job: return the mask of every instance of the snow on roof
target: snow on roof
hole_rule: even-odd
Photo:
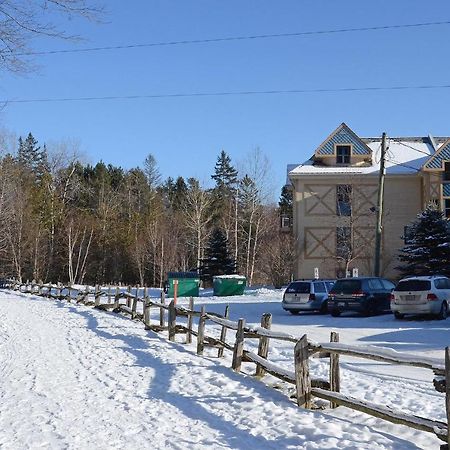
[[[428,138],[391,138],[387,140],[386,166],[386,173],[391,175],[398,174],[413,174],[418,172],[423,165],[435,151],[430,139]],[[288,176],[305,175],[356,174],[375,175],[379,173],[379,168],[381,149],[381,138],[361,138],[371,149],[373,153],[372,165],[368,166],[326,166],[319,163],[312,158],[290,170]]]

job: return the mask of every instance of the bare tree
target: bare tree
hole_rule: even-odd
[[[68,273],[69,283],[72,285],[76,283],[83,284],[84,278],[86,273],[87,263],[93,237],[94,231],[93,227],[88,225],[82,217],[75,218],[71,217],[66,221],[66,226],[68,265]]]
[[[256,148],[248,154],[242,165],[241,172],[247,173],[240,182],[239,193],[241,233],[242,248],[245,253],[239,259],[244,262],[245,274],[248,280],[249,285],[252,285],[258,255],[261,237],[265,230],[266,226],[264,212],[264,206],[270,202],[273,190],[271,179],[270,164],[266,155],[258,148]]]
[[[99,18],[102,12],[102,6],[95,0],[0,0],[0,67],[4,70],[17,73],[22,73],[32,68],[30,57],[32,55],[31,44],[36,37],[41,36],[63,39],[76,39],[79,37],[69,34],[54,24],[58,17],[64,16],[68,19],[80,17],[90,20],[95,20]]]
[[[296,243],[296,239],[291,232],[282,231],[280,228],[280,219],[278,209],[269,206],[266,210],[266,220],[267,226],[261,242],[261,255],[259,263],[260,270],[273,285],[278,288],[288,283],[293,275],[296,258],[296,251],[297,247]]]
[[[212,203],[207,191],[200,186],[198,180],[190,179],[189,182],[189,189],[188,189],[183,207],[183,214],[185,226],[190,233],[192,239],[191,243],[196,250],[196,259],[197,267],[200,267],[205,243],[208,236],[207,233],[209,223],[212,219],[212,217],[209,213],[209,208]]]

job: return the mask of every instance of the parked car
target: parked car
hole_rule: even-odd
[[[424,276],[410,277],[400,280],[391,295],[391,308],[394,314],[397,319],[402,319],[405,314],[422,314],[433,315],[440,319],[447,319],[450,300],[450,279],[444,276],[435,275],[433,276]]]
[[[301,311],[318,311],[325,314],[328,310],[328,294],[335,281],[333,280],[321,280],[315,279],[313,280],[299,280],[291,282],[286,289],[283,296],[282,307],[284,309],[292,314],[297,314]]]
[[[390,303],[391,293],[395,285],[390,281],[386,279],[377,277],[357,277],[353,278],[338,279],[331,290],[328,306],[332,316],[338,317],[342,312],[351,311],[359,312],[367,316],[378,313],[390,311]]]

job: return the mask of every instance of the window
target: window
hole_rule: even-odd
[[[286,290],[286,293],[310,293],[310,290],[311,286],[310,282],[294,282],[290,283]]]
[[[337,213],[338,216],[351,216],[352,210],[351,206],[352,186],[350,185],[336,185]]]
[[[344,260],[348,260],[351,254],[352,249],[351,246],[351,227],[336,227],[336,255]]]
[[[443,181],[450,182],[450,161],[448,161],[444,163]]]
[[[440,279],[436,279],[434,282],[436,288],[439,289],[450,289],[450,280],[446,278],[442,278]]]
[[[281,227],[282,229],[286,229],[291,227],[291,217],[287,215],[281,215],[280,220],[281,218]]]
[[[324,293],[326,292],[324,283],[322,282],[316,282],[318,283],[314,283],[314,289],[315,293]]]
[[[352,145],[336,145],[336,163],[339,164],[350,164],[351,146]]]
[[[426,280],[422,280],[412,279],[410,280],[400,281],[395,289],[395,291],[403,292],[414,291],[426,291],[431,289],[431,282]]]
[[[450,218],[450,199],[448,198],[444,200],[444,211],[445,217]]]
[[[384,287],[379,279],[369,279],[368,282],[369,288],[372,290],[380,290],[384,289]]]

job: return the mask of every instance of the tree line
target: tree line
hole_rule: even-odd
[[[212,187],[205,188],[198,179],[181,177],[162,179],[154,156],[149,154],[141,167],[127,169],[102,162],[92,165],[86,164],[67,152],[50,152],[30,134],[25,138],[19,138],[17,148],[0,158],[0,271],[3,276],[13,276],[19,279],[68,282],[74,284],[120,282],[162,287],[168,271],[196,270],[203,267],[220,271],[211,259],[217,260],[216,251],[225,252],[226,271],[233,270],[246,276],[249,284],[271,283],[279,286],[289,281],[292,273],[295,247],[291,234],[280,232],[279,213],[289,209],[290,197],[284,190],[279,205],[273,203],[269,194],[268,177],[269,162],[260,150],[252,151],[244,170],[238,171],[225,151],[220,152],[211,175]]]

